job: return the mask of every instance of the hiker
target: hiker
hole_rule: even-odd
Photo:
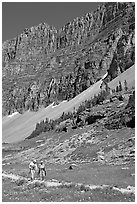
[[[30,162],[29,167],[30,171],[28,172],[31,173],[31,180],[34,180],[35,176],[35,172],[36,172],[38,168],[37,166],[37,162],[38,161],[34,160]]]
[[[39,171],[40,179],[43,180],[45,178],[46,174],[46,170],[45,165],[43,161],[41,161],[39,165]]]

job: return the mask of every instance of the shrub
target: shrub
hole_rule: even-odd
[[[130,107],[135,109],[135,92],[134,90],[132,95],[130,95],[127,106],[126,107],[126,108]]]
[[[77,110],[77,115],[84,111],[85,109],[85,103],[81,103],[83,104],[80,104],[79,108]]]
[[[23,185],[26,181],[24,180],[26,179],[19,179],[14,182],[19,186]]]
[[[118,95],[118,100],[121,101],[125,100],[124,99],[122,95],[120,95],[119,97]]]

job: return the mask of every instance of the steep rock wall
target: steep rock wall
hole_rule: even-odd
[[[21,112],[28,109],[37,110],[42,105],[47,106],[51,101],[69,99],[74,97],[94,83],[103,75],[108,71],[108,80],[115,78],[120,73],[124,71],[134,64],[135,60],[135,18],[134,3],[111,2],[100,5],[96,11],[92,13],[88,13],[84,16],[80,18],[77,18],[67,24],[58,31],[53,27],[43,23],[29,29],[25,29],[22,34],[12,40],[7,41],[3,43],[3,106],[4,114],[13,112],[16,110]],[[38,88],[34,91],[34,85]]]

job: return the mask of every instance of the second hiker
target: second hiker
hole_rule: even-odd
[[[45,165],[43,161],[41,161],[39,165],[39,171],[40,179],[43,180],[45,178],[46,174],[46,170]]]

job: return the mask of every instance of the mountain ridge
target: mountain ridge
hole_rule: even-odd
[[[83,17],[75,19],[64,26],[58,31],[54,28],[46,24],[40,24],[37,26],[25,30],[24,33],[13,40],[7,42],[7,45],[3,44],[3,105],[5,114],[10,114],[16,110],[21,112],[27,109],[37,110],[42,105],[46,106],[51,102],[57,100],[69,100],[96,82],[109,69],[110,80],[134,64],[134,3],[106,3],[99,6],[96,12],[88,13]],[[26,87],[28,89],[27,94],[25,91]],[[116,62],[117,61],[122,61],[121,64]],[[34,91],[34,86],[37,86],[37,88]],[[126,40],[126,44],[122,42]],[[8,104],[4,101],[8,100]],[[20,101],[22,105],[18,105]],[[133,27],[131,26],[133,22]],[[121,51],[121,46],[123,47]],[[125,66],[125,61],[127,62]],[[51,83],[54,78],[53,83]]]

